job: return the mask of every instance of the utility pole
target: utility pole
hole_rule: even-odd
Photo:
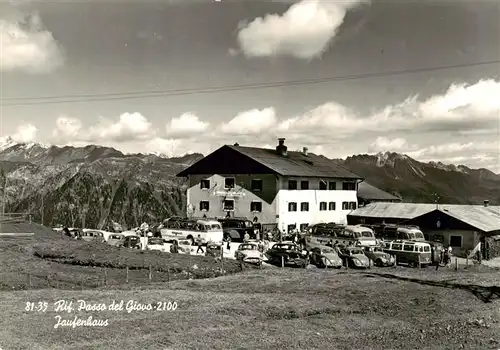
[[[41,199],[41,223],[43,227],[44,224],[44,196],[42,192]]]

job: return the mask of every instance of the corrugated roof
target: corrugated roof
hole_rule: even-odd
[[[375,202],[359,208],[348,214],[352,216],[382,218],[392,218],[411,219],[423,215],[436,209],[436,204],[408,203],[397,203],[379,202]]]
[[[400,200],[400,198],[382,190],[373,186],[366,182],[361,182],[358,186],[358,196],[363,199],[368,200]]]
[[[436,204],[422,203],[390,203],[376,202],[357,209],[349,214],[350,216],[381,218],[391,218],[412,219],[431,212],[435,210],[439,210],[445,214],[470,225],[482,231],[487,232],[500,230],[500,206],[469,205],[447,204],[439,204],[437,209]]]
[[[325,157],[311,153],[305,155],[301,152],[289,151],[286,157],[281,156],[273,149],[258,148],[238,146],[226,146],[249,157],[277,173],[283,176],[312,177],[339,178],[362,179],[362,177],[341,166],[334,161]]]

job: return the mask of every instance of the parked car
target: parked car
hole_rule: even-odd
[[[221,255],[222,244],[212,243],[208,243],[206,247],[206,249],[205,256],[218,257],[222,256]]]
[[[125,236],[121,234],[111,234],[108,238],[107,243],[108,245],[120,247],[121,246],[123,246],[123,241],[124,243]]]
[[[96,231],[85,230],[85,231],[79,233],[78,239],[81,240],[88,242],[97,242],[101,243],[105,242],[104,236],[103,236],[102,232]]]
[[[149,250],[155,250],[164,252],[166,249],[164,242],[162,238],[150,237],[149,236],[146,249]]]
[[[336,250],[330,247],[324,246],[314,246],[309,248],[309,259],[310,263],[320,268],[326,268],[331,267],[339,269],[343,266],[343,262]]]
[[[137,249],[141,249],[142,247],[141,241],[139,236],[128,235],[130,236],[126,236],[123,242],[123,247]]]
[[[395,258],[389,254],[385,252],[383,248],[381,247],[364,247],[364,253],[369,259],[373,261],[374,266],[380,267],[393,266],[394,266],[395,262]]]
[[[266,255],[269,263],[274,264],[280,266],[283,262],[285,266],[289,266],[306,267],[308,264],[307,255],[303,253],[296,244],[292,243],[275,243],[273,247],[266,252]]]
[[[263,259],[263,255],[259,248],[259,244],[253,242],[251,243],[246,243],[240,244],[235,254],[235,259],[238,260],[249,263],[257,264],[261,264]]]
[[[400,265],[400,263],[409,265],[411,267],[425,267],[432,264],[431,244],[424,242],[409,241],[403,240],[398,240],[394,241],[385,243],[384,251],[392,255],[396,256],[396,263]]]
[[[222,226],[224,234],[224,241],[232,241],[241,242],[244,240],[245,234],[249,234],[248,235],[250,239],[256,239],[255,229],[252,221],[245,218],[227,218],[223,219],[218,219]]]
[[[193,248],[191,242],[192,244],[191,240],[187,240],[187,239],[185,240],[179,240],[178,243],[178,253],[183,254],[191,254]]]
[[[351,268],[370,268],[370,263],[369,258],[366,256],[361,248],[353,246],[349,246],[340,248],[340,257],[344,260],[344,264]]]

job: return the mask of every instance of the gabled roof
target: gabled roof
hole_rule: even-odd
[[[273,149],[224,145],[218,150],[204,158],[205,159],[212,157],[219,151],[224,149],[233,151],[243,156],[241,160],[250,159],[258,163],[269,170],[269,173],[278,174],[284,176],[309,177],[339,178],[352,179],[362,179],[362,177],[352,172],[338,164],[334,161],[322,156],[311,153],[305,155],[301,152],[289,151],[286,157],[280,155]],[[191,174],[197,163],[181,172],[178,176],[185,176]]]
[[[392,203],[376,202],[357,209],[348,214],[351,216],[379,218],[397,218],[410,220],[429,213],[436,210],[444,214],[454,218],[480,230],[484,232],[490,232],[500,230],[500,206],[469,205],[447,204],[438,204],[440,205],[425,203]]]
[[[366,182],[361,182],[358,186],[358,197],[359,197],[365,200],[400,200],[402,199],[382,190],[373,186]]]

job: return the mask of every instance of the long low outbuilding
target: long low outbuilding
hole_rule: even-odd
[[[378,202],[368,204],[349,213],[347,219],[349,224],[393,224],[418,225],[429,240],[441,240],[445,245],[450,245],[455,253],[464,253],[473,249],[479,242],[483,242],[483,256],[488,256],[486,244],[487,238],[500,234],[500,206],[490,206],[487,201],[482,205],[435,204],[427,203],[386,203]]]

